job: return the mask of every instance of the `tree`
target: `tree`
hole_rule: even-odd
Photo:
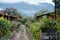
[[[20,21],[22,21],[24,17],[22,16],[20,12],[17,11],[17,9],[11,8],[6,8],[6,10],[8,14],[8,15],[13,16],[14,16]]]
[[[53,0],[54,4],[55,2],[56,8],[60,8],[60,0]]]
[[[57,17],[57,23],[56,23],[58,28],[57,33],[58,31],[58,40],[60,40],[60,0],[53,0],[54,3],[55,1],[56,10],[55,8]]]
[[[13,8],[6,8],[6,10],[8,14],[8,15],[12,16],[16,16],[17,12],[17,10]]]

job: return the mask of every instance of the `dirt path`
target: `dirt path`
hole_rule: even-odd
[[[17,30],[17,31],[14,36],[13,36],[11,40],[30,40],[29,32],[28,28],[24,25],[21,25],[20,30]]]

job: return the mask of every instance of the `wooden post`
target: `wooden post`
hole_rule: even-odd
[[[55,13],[54,11],[55,15],[55,24],[57,22],[56,17],[56,0],[55,0],[54,4],[55,2]]]

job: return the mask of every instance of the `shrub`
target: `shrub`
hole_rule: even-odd
[[[58,36],[58,40],[60,40],[60,22],[58,23],[57,24],[58,30],[57,28]]]
[[[12,23],[11,22],[7,20],[2,17],[0,19],[0,38],[6,36],[10,35],[9,34],[11,26],[12,28]]]
[[[41,28],[42,30],[42,32],[56,32],[57,31],[57,27],[55,23],[52,19],[48,20],[49,19],[43,19],[44,21],[44,23]]]
[[[40,28],[42,24],[38,23],[40,22],[36,22],[30,25],[30,32],[32,33],[33,39],[33,40],[37,40],[40,39],[41,33],[41,28]]]

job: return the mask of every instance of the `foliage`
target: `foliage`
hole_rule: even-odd
[[[56,9],[56,17],[59,18],[60,16],[60,9]]]
[[[31,21],[28,21],[24,24],[29,27],[31,25]]]
[[[11,22],[7,20],[2,17],[0,19],[0,37],[8,36],[11,26],[12,28],[12,23]]]
[[[55,2],[56,8],[60,8],[60,0],[53,0],[54,4]]]
[[[56,22],[58,29],[58,31],[57,29],[58,35],[58,40],[60,40],[60,0],[56,0],[56,15],[57,19],[56,17],[57,21],[56,19],[57,23]]]
[[[60,18],[58,18],[57,26],[58,28],[57,33],[58,31],[58,40],[60,40]]]
[[[17,24],[17,28],[19,28],[21,26],[21,22],[18,22]]]
[[[40,28],[42,24],[43,23],[36,22],[34,24],[33,22],[30,26],[30,32],[32,33],[33,39],[34,40],[38,40],[40,38],[41,34],[41,28]]]
[[[4,18],[2,17],[0,17],[0,20],[4,20]]]
[[[18,12],[17,9],[11,8],[6,8],[6,12],[7,10],[8,15],[13,16],[15,16],[18,20],[18,21],[22,22],[23,18],[25,18],[21,15],[22,14]]]
[[[42,28],[42,32],[55,32],[57,30],[57,26],[56,26],[54,21],[52,19],[48,20],[47,18],[45,19],[44,17],[43,21],[44,19],[44,23],[41,28]]]
[[[26,18],[24,19],[25,25],[29,27],[31,24],[32,23],[36,22],[37,21],[33,18]]]

